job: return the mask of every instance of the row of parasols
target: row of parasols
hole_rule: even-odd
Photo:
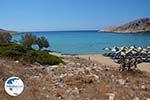
[[[139,63],[144,62],[150,62],[150,46],[145,47],[145,48],[133,46],[129,46],[131,47],[120,47],[106,48],[102,49],[105,50],[105,53],[102,55],[110,57],[115,60],[116,60],[116,62],[120,63],[120,59],[123,57],[124,57],[129,60],[135,59],[133,60],[135,60]]]

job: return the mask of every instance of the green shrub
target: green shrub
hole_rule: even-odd
[[[8,50],[4,52],[0,55],[3,57],[8,58],[15,60],[18,60],[22,55],[22,53],[14,50]]]
[[[44,48],[48,48],[49,47],[49,43],[47,39],[46,38],[42,36],[43,37],[38,37],[36,41],[37,46],[38,44],[39,50],[40,50]]]
[[[41,64],[47,64],[52,65],[56,64],[63,63],[63,62],[59,57],[51,55],[46,51],[40,51],[32,49],[27,48],[18,44],[12,43],[8,43],[10,44],[0,44],[0,57],[2,58],[6,58],[14,60],[18,60],[23,61],[30,63],[32,63],[37,62]]]
[[[32,48],[32,45],[35,44],[36,40],[36,36],[35,36],[30,33],[25,34],[23,37],[22,35],[22,40],[21,41],[22,45],[26,47],[27,48]]]
[[[50,55],[48,52],[44,51],[38,51],[37,53],[39,54],[37,58],[36,57],[36,61],[42,64],[48,64],[53,65],[61,63],[63,63],[61,59],[56,56]]]

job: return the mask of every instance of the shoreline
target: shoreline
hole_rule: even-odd
[[[55,55],[61,57],[77,57],[85,59],[92,61],[95,61],[103,65],[107,65],[111,67],[118,68],[119,68],[120,65],[116,63],[115,62],[114,60],[109,57],[106,57],[101,54],[95,54],[81,55],[72,55],[66,54],[68,55],[64,54],[63,54],[55,52],[50,52],[50,54]],[[145,62],[141,63],[137,65],[137,69],[140,69],[141,71],[145,71],[150,73],[150,63],[146,63]]]

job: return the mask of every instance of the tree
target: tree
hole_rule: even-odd
[[[37,40],[36,36],[31,34],[32,33],[29,33],[25,34],[23,37],[22,35],[22,40],[21,41],[22,45],[26,47],[27,48],[32,48],[32,45],[35,44],[36,44],[36,38]]]
[[[0,32],[0,42],[3,43],[10,43],[12,38],[13,37],[9,34],[11,33],[5,32]]]
[[[49,43],[47,39],[43,36],[38,38],[37,39],[36,44],[38,45],[39,49],[40,50],[44,48],[48,48],[49,47]]]

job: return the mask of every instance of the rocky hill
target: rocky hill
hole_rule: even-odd
[[[65,64],[53,65],[54,66],[48,65],[41,65],[37,63],[33,64],[27,64],[22,62],[16,61],[12,61],[4,60],[0,59],[0,65],[1,63],[0,70],[0,99],[3,100],[149,100],[150,98],[150,73],[144,72],[137,70],[129,72],[124,72],[120,73],[119,70],[113,67],[101,64],[90,60],[82,59],[78,57],[73,56],[69,56],[65,55],[67,56],[62,56],[63,61],[64,59]],[[20,77],[23,81],[25,86],[24,90],[22,94],[16,97],[9,96],[5,91],[4,88],[4,84],[6,80],[7,79],[11,76],[15,76],[13,75]]]
[[[142,33],[150,32],[150,18],[140,18],[142,19],[138,19],[130,22],[123,25],[118,26],[114,27],[116,26],[112,27],[108,27],[100,31],[109,32],[126,33],[140,33],[144,32]]]
[[[11,34],[16,34],[17,32],[16,31],[12,31],[8,30],[0,29],[0,33],[3,32],[7,32]]]

